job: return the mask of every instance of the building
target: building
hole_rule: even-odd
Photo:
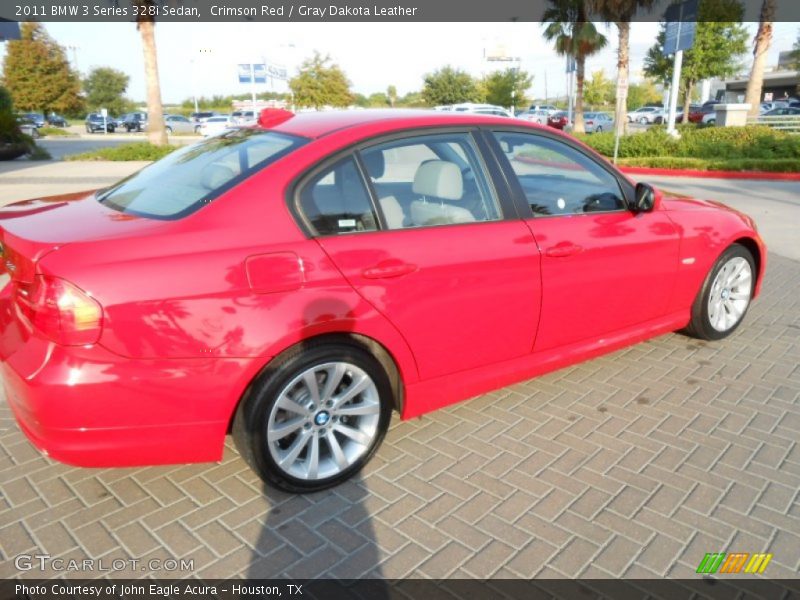
[[[761,101],[774,101],[789,98],[797,98],[800,84],[800,71],[792,70],[778,70],[765,73]],[[725,81],[724,101],[735,103],[744,102],[749,77]]]

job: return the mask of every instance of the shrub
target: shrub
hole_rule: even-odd
[[[19,143],[28,144],[32,143],[31,138],[21,132],[16,118],[14,114],[8,111],[0,111],[0,144],[17,144]]]
[[[0,86],[0,113],[9,113],[13,112],[13,103],[11,95],[7,88]]]
[[[147,142],[134,142],[113,147],[100,149],[94,151],[66,156],[64,160],[77,161],[75,160],[86,161],[100,160],[115,161],[157,161],[178,148],[173,145],[156,146]]]
[[[792,172],[800,172],[800,159],[752,159],[748,158],[742,159],[713,159],[682,157],[644,157],[642,158],[634,158],[622,159],[618,161],[618,166],[641,167],[667,169],[683,169],[717,171],[755,171],[787,173]]]
[[[50,153],[45,149],[39,146],[34,143],[31,146],[27,156],[28,159],[33,161],[50,160],[52,157]]]
[[[46,126],[39,129],[39,134],[44,137],[47,136],[53,137],[64,136],[72,136],[76,135],[64,129],[56,127],[50,127]]]

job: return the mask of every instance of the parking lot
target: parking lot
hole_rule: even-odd
[[[125,568],[112,572],[87,571],[70,576],[171,577],[469,577],[693,577],[706,552],[771,552],[774,556],[763,576],[796,578],[800,567],[800,365],[800,244],[791,225],[800,219],[800,184],[668,179],[654,182],[675,191],[726,201],[756,217],[771,252],[763,293],[740,329],[727,340],[708,344],[675,333],[409,421],[395,420],[382,448],[358,479],[315,495],[293,496],[264,487],[229,444],[222,463],[150,468],[93,470],[68,467],[41,457],[20,433],[5,402],[0,405],[0,577],[54,575],[55,571],[18,571],[15,557],[43,553],[63,559],[123,559]],[[0,203],[32,196],[106,185],[143,165],[128,163],[22,163],[0,166]],[[186,571],[159,568],[167,558],[193,561]]]

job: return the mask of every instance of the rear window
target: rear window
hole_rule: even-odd
[[[102,193],[98,197],[100,202],[120,212],[159,219],[175,219],[188,215],[210,202],[222,193],[255,172],[284,156],[308,141],[304,138],[255,129],[236,129],[207,139],[196,144],[179,149]]]

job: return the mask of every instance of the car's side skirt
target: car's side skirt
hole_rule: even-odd
[[[503,362],[419,382],[407,386],[405,403],[401,418],[409,419],[463,400],[602,355],[656,336],[683,328],[689,323],[690,313],[688,308],[659,318],[627,328],[600,338],[594,338]]]

